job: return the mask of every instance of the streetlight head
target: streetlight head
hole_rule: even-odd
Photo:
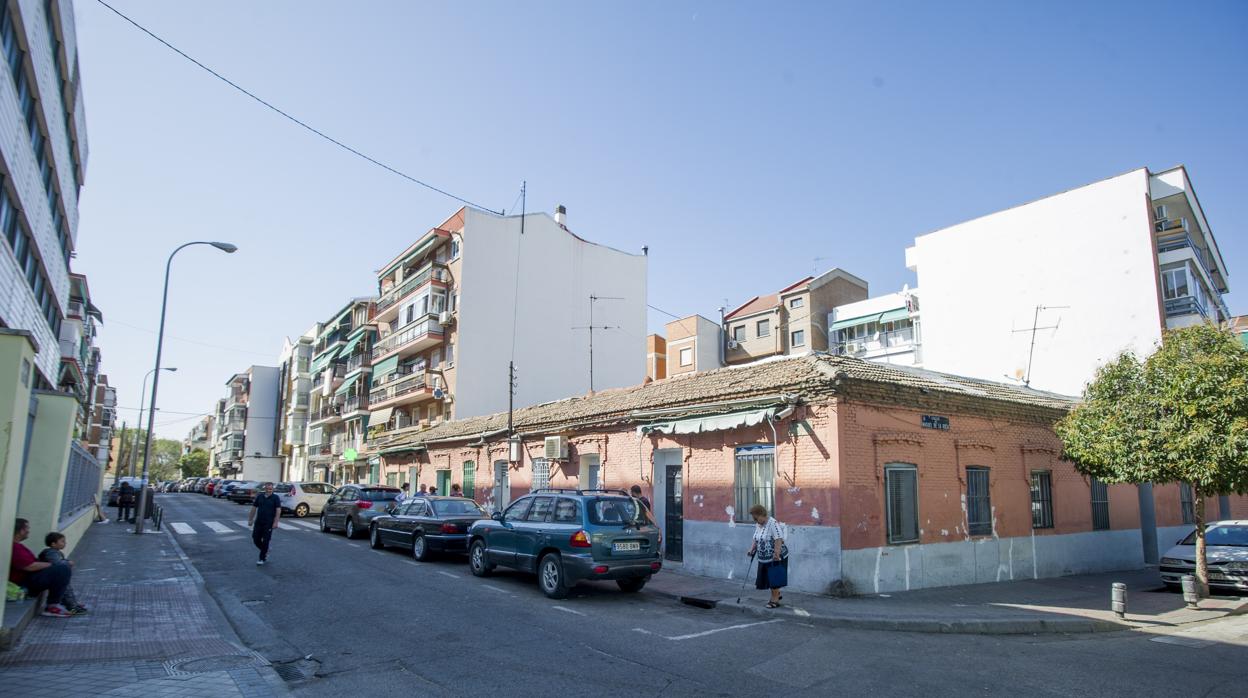
[[[172,372],[176,372],[178,369],[175,367],[165,367],[162,369],[168,371]]]
[[[237,251],[238,247],[234,244],[222,242],[210,242],[211,245],[227,253],[232,253]]]

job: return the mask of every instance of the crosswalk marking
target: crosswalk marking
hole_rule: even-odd
[[[170,527],[177,533],[185,535],[195,534],[197,533],[189,524],[178,522],[171,522]]]
[[[203,521],[202,523],[216,533],[230,533],[235,531],[230,527],[215,521]]]
[[[298,520],[282,520],[305,528],[311,530],[315,530],[319,531],[319,525],[314,523]]]
[[[235,521],[223,522],[206,520],[194,522],[195,526],[187,522],[169,522],[169,527],[176,533],[182,535],[194,535],[202,532],[196,526],[206,528],[213,533],[220,534],[238,533],[240,530],[230,527],[227,523],[232,524],[245,531],[251,531],[247,521]],[[301,532],[312,531],[319,531],[319,525],[315,523],[291,519],[281,519],[279,523],[278,530]]]
[[[233,521],[234,524],[246,529],[249,529],[250,527],[247,521]]]

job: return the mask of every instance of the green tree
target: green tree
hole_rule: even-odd
[[[178,463],[181,470],[181,477],[202,477],[207,475],[209,463],[209,456],[208,452],[202,449],[195,449],[192,451],[182,456]]]
[[[1248,492],[1248,351],[1232,334],[1207,323],[1165,333],[1160,349],[1142,361],[1128,351],[1101,368],[1084,392],[1082,403],[1056,425],[1057,434],[1063,440],[1066,457],[1072,460],[1079,471],[1108,483],[1188,483],[1193,493],[1196,531],[1197,577],[1202,595],[1209,592],[1205,534],[1205,497]]]

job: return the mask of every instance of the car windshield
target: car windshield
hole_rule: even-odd
[[[596,525],[615,526],[620,526],[642,524],[649,522],[648,512],[635,499],[620,497],[605,497],[593,499],[589,502],[588,509],[590,522]]]
[[[400,491],[396,489],[361,489],[360,500],[373,501],[383,501],[395,499]]]
[[[1206,545],[1248,547],[1248,525],[1221,525],[1209,527],[1206,531]],[[1194,531],[1182,541],[1180,545],[1196,545],[1196,532]]]
[[[279,494],[283,494],[291,492],[293,488],[293,485],[289,483],[281,483],[274,486],[274,492]]]
[[[483,511],[480,508],[473,500],[433,500],[433,507],[436,514],[440,516],[457,515],[483,515]]]

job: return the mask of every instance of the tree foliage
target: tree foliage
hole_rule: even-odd
[[[202,449],[194,449],[194,450],[182,456],[179,462],[182,477],[202,477],[207,475],[209,463],[209,456],[208,452]]]
[[[1202,324],[1165,333],[1161,347],[1144,361],[1126,352],[1099,369],[1093,381],[1085,389],[1082,403],[1056,425],[1056,432],[1063,442],[1065,453],[1079,471],[1108,483],[1189,483],[1197,502],[1198,574],[1205,583],[1203,497],[1248,492],[1248,351],[1234,335],[1211,324]]]

